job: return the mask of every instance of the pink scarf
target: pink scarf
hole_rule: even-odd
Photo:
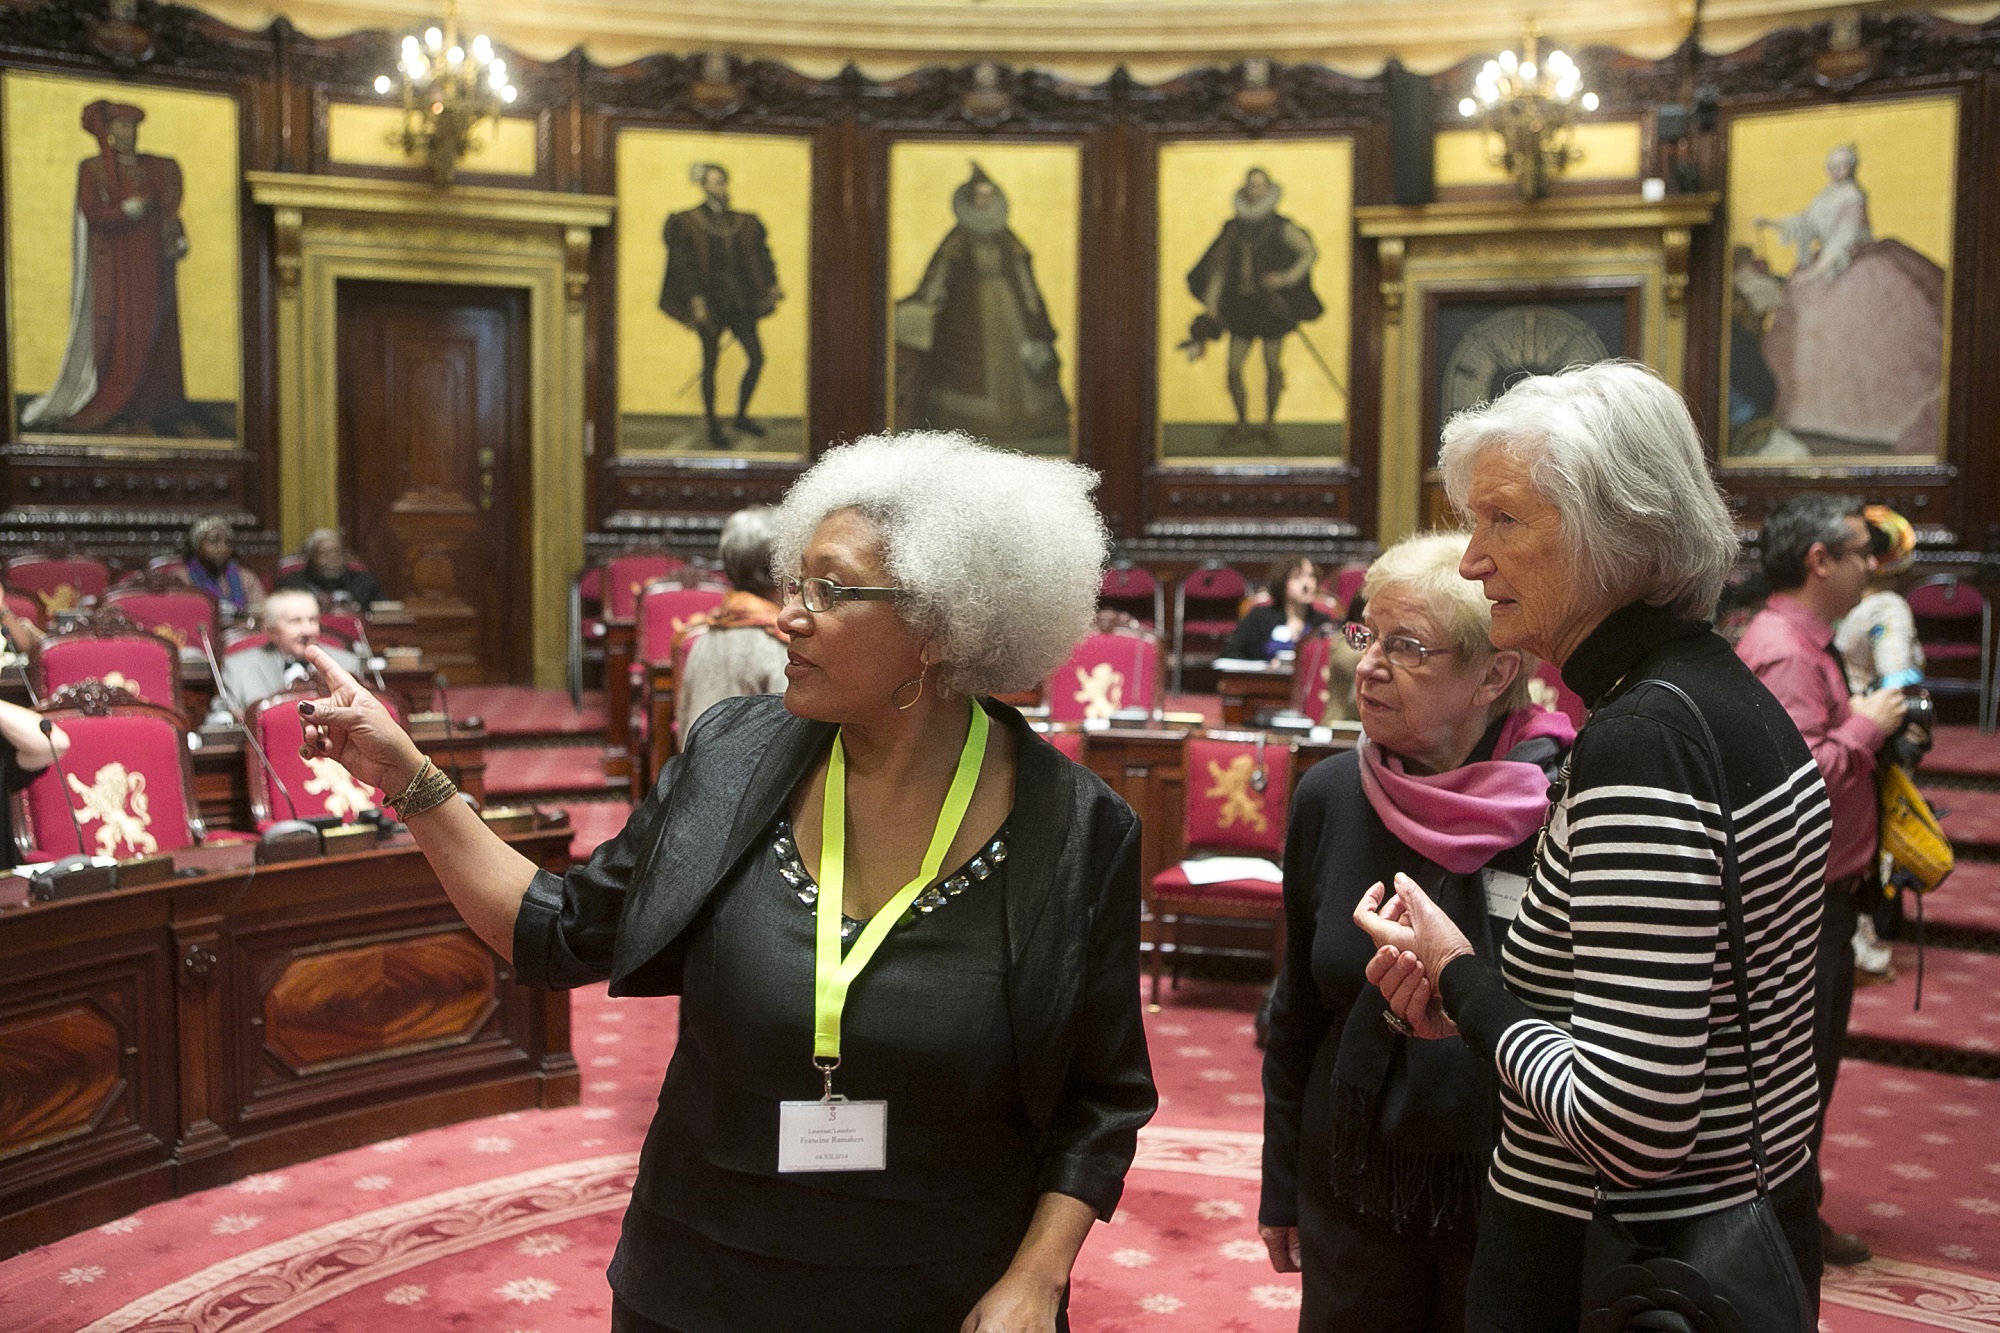
[[[1547,813],[1547,779],[1538,765],[1501,758],[1471,763],[1437,775],[1407,774],[1402,761],[1363,736],[1359,749],[1362,786],[1375,812],[1396,839],[1453,874],[1467,874],[1481,867],[1497,853],[1520,843],[1539,829]],[[1575,738],[1575,728],[1566,716],[1530,705],[1511,712],[1503,723],[1493,754],[1503,756],[1523,741],[1537,737],[1552,737],[1567,747]]]

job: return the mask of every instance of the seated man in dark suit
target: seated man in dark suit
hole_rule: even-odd
[[[275,586],[280,589],[301,589],[315,593],[329,609],[337,599],[349,599],[361,610],[387,598],[382,583],[376,575],[365,568],[350,567],[349,556],[340,532],[322,527],[309,534],[303,548],[304,567],[281,576]]]
[[[269,641],[260,646],[228,654],[223,661],[222,687],[232,708],[239,711],[258,700],[287,689],[302,681],[318,682],[303,656],[305,649],[319,641],[319,601],[313,593],[297,589],[280,589],[266,596],[261,620]],[[334,660],[351,673],[361,669],[357,658],[345,650],[322,643]]]

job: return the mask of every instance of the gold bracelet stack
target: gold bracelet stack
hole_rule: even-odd
[[[427,758],[406,788],[399,794],[386,800],[386,804],[396,809],[401,819],[405,821],[449,801],[459,792],[457,786]]]

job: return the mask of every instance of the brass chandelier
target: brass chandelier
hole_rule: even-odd
[[[423,156],[435,183],[442,188],[451,184],[459,161],[477,144],[482,121],[496,132],[502,109],[516,100],[518,90],[508,81],[506,64],[484,34],[475,35],[468,46],[460,41],[457,0],[448,0],[441,25],[430,26],[420,38],[412,34],[403,38],[396,80],[385,74],[373,80],[376,93],[387,96],[400,83],[404,112],[403,125],[388,138],[408,156]]]
[[[1560,48],[1540,56],[1540,27],[1531,19],[1524,27],[1523,52],[1504,51],[1495,59],[1487,61],[1476,77],[1474,94],[1459,101],[1460,115],[1499,137],[1502,145],[1491,161],[1515,177],[1522,200],[1533,201],[1546,195],[1549,179],[1583,156],[1574,143],[1574,126],[1578,111],[1594,112],[1600,101],[1595,93],[1583,89],[1582,73]]]

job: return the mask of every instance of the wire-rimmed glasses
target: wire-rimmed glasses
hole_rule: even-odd
[[[854,600],[871,601],[891,600],[903,593],[903,589],[896,587],[845,586],[824,577],[801,578],[789,576],[779,581],[783,605],[799,598],[807,610],[816,614],[830,611],[838,602]]]
[[[1428,647],[1415,638],[1402,635],[1383,636],[1365,625],[1351,621],[1342,627],[1342,634],[1349,646],[1358,652],[1365,653],[1369,647],[1379,642],[1387,658],[1392,665],[1412,670],[1420,668],[1429,657],[1453,654],[1457,649]]]

